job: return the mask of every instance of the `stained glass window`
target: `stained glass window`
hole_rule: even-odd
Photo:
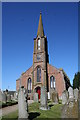
[[[41,82],[41,68],[39,67],[37,67],[37,82]]]

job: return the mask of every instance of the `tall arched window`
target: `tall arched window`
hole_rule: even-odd
[[[32,87],[32,81],[30,77],[28,80],[28,93],[31,93]]]
[[[38,39],[37,45],[37,49],[40,50],[40,39]]]
[[[51,76],[50,79],[50,88],[54,88],[55,90],[55,80],[54,76]]]
[[[41,69],[38,65],[37,70],[37,82],[41,82]]]

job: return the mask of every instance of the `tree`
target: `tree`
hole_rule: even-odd
[[[73,81],[73,87],[74,89],[77,88],[79,89],[80,85],[80,72],[79,72],[75,73],[75,75]]]

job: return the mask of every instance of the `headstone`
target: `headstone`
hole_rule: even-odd
[[[24,86],[20,87],[18,98],[18,109],[19,117],[18,115],[19,119],[21,118],[25,118],[28,119],[28,105],[27,96],[25,92],[24,91],[24,87],[22,87]]]
[[[34,101],[37,102],[38,102],[38,93],[34,93]]]
[[[78,99],[78,94],[79,90],[77,89],[78,88],[74,89],[74,98],[76,102]]]
[[[0,89],[0,101],[2,101],[2,93]]]
[[[48,108],[47,103],[47,95],[45,87],[46,86],[42,86],[41,89],[41,105],[40,109],[45,110],[49,109]]]
[[[11,101],[11,95],[9,94],[7,94],[7,102]]]
[[[73,99],[74,98],[73,93],[73,88],[71,87],[68,88],[69,95],[69,99]]]
[[[5,104],[7,101],[7,96],[3,91],[2,96],[2,100]]]
[[[14,100],[14,98],[12,94],[11,96],[11,100]]]
[[[69,100],[68,101],[69,107],[73,107],[74,103],[74,100],[73,89],[74,88],[70,87],[68,88],[69,96]]]
[[[62,94],[62,104],[66,104],[68,101],[68,91],[66,90],[64,90]]]
[[[16,91],[14,94],[14,100],[17,101],[18,99],[18,93]]]
[[[59,102],[58,94],[55,89],[52,94],[52,101],[55,105],[56,104]]]
[[[48,100],[50,100],[50,92],[48,92]]]
[[[80,86],[79,88],[78,99],[78,118],[80,118]]]

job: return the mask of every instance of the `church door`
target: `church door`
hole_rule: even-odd
[[[38,99],[40,99],[41,91],[40,87],[38,87],[37,86],[36,91],[38,94]]]

